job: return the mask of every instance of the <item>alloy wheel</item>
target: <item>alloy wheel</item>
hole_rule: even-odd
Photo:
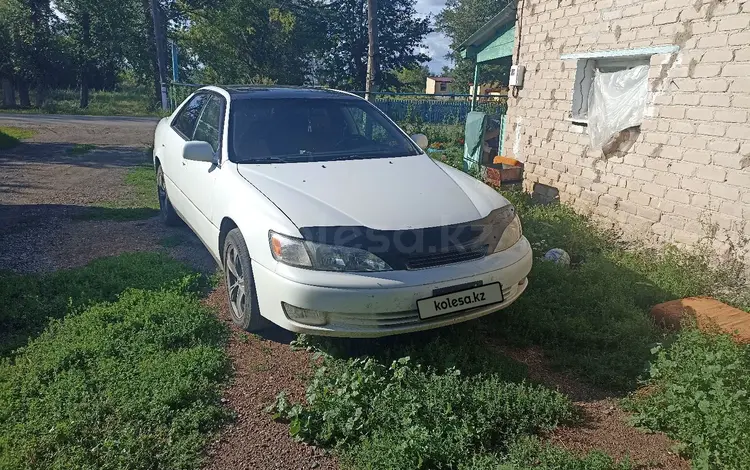
[[[242,318],[245,314],[245,310],[248,300],[245,272],[239,252],[233,244],[228,247],[225,263],[226,269],[227,286],[232,314],[238,320]]]
[[[167,196],[163,171],[160,167],[157,173],[157,187],[160,210],[163,214],[167,207]]]

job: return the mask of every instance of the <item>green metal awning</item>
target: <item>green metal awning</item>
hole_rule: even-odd
[[[478,63],[486,63],[512,56],[515,38],[516,4],[510,4],[457,47],[463,58],[474,59]]]
[[[508,64],[512,65],[512,58],[515,39],[516,9],[515,2],[512,2],[475,32],[466,40],[457,47],[463,58],[475,60],[474,85],[472,93],[472,103],[471,110],[475,109],[477,97],[477,86],[480,64],[495,64],[499,65]]]

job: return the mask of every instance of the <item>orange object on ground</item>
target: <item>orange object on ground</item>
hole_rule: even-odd
[[[501,156],[495,156],[493,160],[494,165],[495,164],[504,164],[514,166],[520,166],[521,162],[515,159],[509,157]]]
[[[750,314],[709,297],[691,297],[662,303],[652,307],[650,313],[657,323],[671,329],[678,329],[683,318],[689,315],[695,318],[700,329],[706,331],[712,331],[718,329],[733,336],[737,342],[750,343]]]

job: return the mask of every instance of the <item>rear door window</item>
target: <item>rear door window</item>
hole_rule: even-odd
[[[207,94],[203,93],[194,96],[182,109],[172,124],[173,128],[187,140],[191,140],[195,130],[197,122],[200,116],[202,109],[209,97]]]

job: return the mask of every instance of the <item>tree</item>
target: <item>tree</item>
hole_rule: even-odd
[[[75,64],[78,74],[78,83],[81,91],[80,108],[88,107],[89,91],[93,84],[96,88],[112,89],[115,85],[118,72],[128,66],[125,52],[128,41],[132,41],[139,28],[136,18],[142,18],[141,4],[136,0],[59,0],[55,3],[66,18],[65,29],[75,51]]]
[[[372,92],[376,91],[376,76],[378,65],[377,66],[378,44],[378,31],[377,0],[367,0],[367,7],[368,35],[368,51],[367,72],[365,94],[365,98],[370,102],[373,98]]]
[[[315,72],[320,82],[330,86],[352,90],[363,90],[366,85],[368,49],[368,28],[366,0],[336,0],[324,5],[323,12],[326,29],[326,42],[324,50],[318,55],[318,66]],[[378,87],[383,88],[394,86],[398,83],[395,72],[405,67],[413,67],[428,61],[430,57],[418,51],[426,35],[430,32],[429,19],[416,17],[415,0],[388,0],[380,3],[377,11],[378,25],[378,47],[377,56],[379,64],[375,80]]]
[[[12,79],[14,75],[14,40],[11,27],[13,15],[13,11],[10,4],[7,0],[0,0],[0,84],[3,94],[2,107],[7,108],[12,108],[16,106],[15,90],[13,86]]]
[[[390,87],[390,91],[400,92],[423,93],[425,92],[426,84],[426,80],[430,73],[429,68],[425,65],[407,68],[403,68],[394,72],[394,75],[398,82],[396,85]]]
[[[473,82],[474,64],[472,60],[463,59],[458,52],[458,46],[472,34],[509,4],[512,0],[447,0],[445,8],[436,16],[436,29],[450,38],[452,53],[448,56],[454,61],[455,65],[451,73],[459,87],[467,86]],[[504,71],[500,66],[482,66],[480,70],[480,83],[484,83],[497,81]]]
[[[166,31],[166,25],[162,20],[162,13],[159,0],[151,0],[151,13],[152,17],[154,42],[156,52],[156,56],[159,84],[159,95],[163,111],[168,109],[168,103],[166,86],[167,80],[167,76]]]
[[[220,0],[208,6],[187,11],[190,27],[177,34],[182,46],[204,66],[202,76],[211,82],[226,83],[278,82],[286,84],[301,84],[305,82],[311,53],[321,44],[325,27],[316,1],[308,0]]]
[[[37,86],[37,104],[42,105],[51,80],[53,58],[59,54],[58,45],[54,34],[58,21],[52,11],[49,0],[0,0],[0,27],[3,31],[0,35],[3,39],[2,51],[0,49],[0,68],[5,90],[12,90],[13,86],[18,89],[22,106],[30,106],[29,86]],[[10,92],[4,91],[5,101],[11,97]],[[10,105],[15,105],[15,97]]]

